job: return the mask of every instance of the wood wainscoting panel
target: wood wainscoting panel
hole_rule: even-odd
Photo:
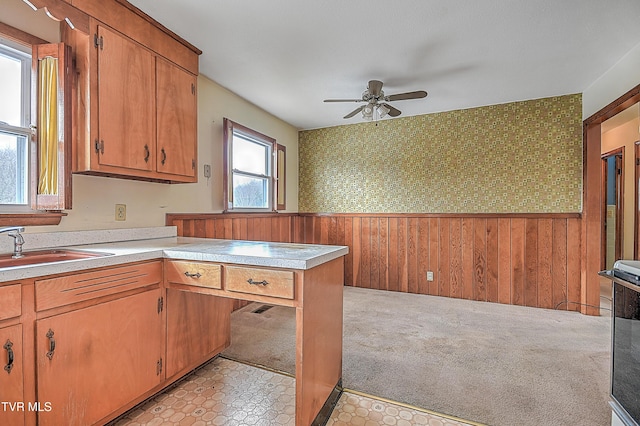
[[[235,213],[231,214],[166,214],[166,226],[176,226],[178,236],[224,239],[281,242],[292,242],[298,239],[295,235],[294,220],[297,214],[274,213],[270,214],[242,214]]]
[[[511,304],[520,305],[524,305],[525,252],[525,229],[526,221],[522,218],[516,218],[511,220],[511,251],[510,255],[511,259]]]
[[[554,309],[580,310],[580,234],[581,220],[578,214],[305,214],[300,214],[298,228],[303,233],[296,242],[347,245],[350,251],[345,260],[345,285],[360,287]],[[427,281],[427,272],[433,273],[433,281]]]
[[[498,281],[499,275],[499,245],[498,222],[498,218],[488,218],[486,225],[486,280],[486,300],[490,302],[499,302],[499,285]]]
[[[341,245],[350,247],[344,265],[345,285],[360,287],[554,309],[580,310],[582,293],[581,274],[581,217],[579,213],[556,214],[350,214],[275,213],[267,214],[167,214],[167,225],[176,225],[180,236]],[[433,280],[427,280],[427,272],[433,273]],[[242,302],[234,302],[237,309]]]

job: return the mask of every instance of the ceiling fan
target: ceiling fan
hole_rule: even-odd
[[[401,111],[387,103],[388,102],[403,100],[416,99],[427,97],[427,91],[415,91],[390,95],[386,95],[382,89],[383,82],[376,80],[370,80],[366,89],[363,93],[361,99],[327,99],[323,102],[363,102],[367,103],[344,116],[344,120],[350,118],[361,112],[365,120],[369,121],[387,116],[396,117],[400,115]]]

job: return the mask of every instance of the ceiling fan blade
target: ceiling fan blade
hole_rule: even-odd
[[[362,111],[362,109],[367,105],[362,105],[364,106],[359,107],[342,118],[346,119],[350,118],[354,116],[360,112]]]
[[[412,91],[414,92],[409,92],[385,96],[385,100],[388,101],[394,101],[403,100],[416,99],[423,98],[427,96],[427,92],[425,91]]]
[[[383,82],[376,80],[370,80],[368,84],[368,90],[370,94],[374,97],[378,97],[380,94],[382,90]]]
[[[401,111],[394,107],[388,104],[384,103],[380,105],[383,105],[390,110],[389,111],[387,114],[392,117],[396,117],[400,115],[401,113]]]
[[[363,102],[363,99],[325,99],[324,102],[328,103],[333,102]]]

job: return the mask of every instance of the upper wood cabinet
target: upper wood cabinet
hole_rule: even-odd
[[[62,25],[62,40],[71,46],[77,78],[74,114],[75,121],[72,144],[74,151],[73,171],[78,173],[174,183],[197,182],[197,68],[199,51],[127,3],[114,0],[103,2],[88,0],[81,2],[72,2],[73,6],[89,16],[88,34]]]
[[[157,169],[160,173],[196,178],[196,164],[197,148],[195,144],[184,143],[188,141],[197,140],[197,105],[196,94],[197,82],[196,77],[176,66],[168,61],[158,57],[156,61],[157,139]]]
[[[155,59],[151,52],[116,32],[98,24],[97,31],[97,95],[98,107],[97,134],[94,141],[99,167],[114,167],[153,172],[155,168],[155,77]]]

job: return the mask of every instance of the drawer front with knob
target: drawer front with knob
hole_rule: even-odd
[[[230,291],[289,299],[294,299],[294,271],[253,268],[232,266],[225,266],[225,290]]]
[[[221,289],[221,265],[210,263],[183,261],[176,261],[172,260],[166,262],[165,267],[166,279],[169,283],[173,283],[212,288],[217,289]]]

